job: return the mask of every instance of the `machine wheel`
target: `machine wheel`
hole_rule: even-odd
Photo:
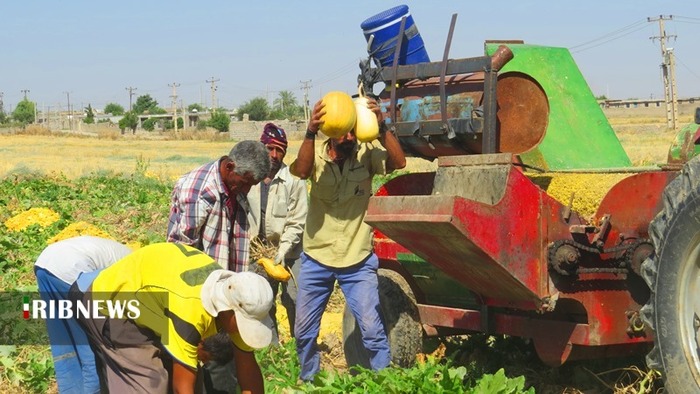
[[[379,294],[380,304],[385,328],[388,338],[391,352],[392,362],[400,367],[410,367],[414,364],[416,356],[422,349],[422,329],[415,298],[406,280],[399,274],[393,271],[385,269],[378,269]],[[362,343],[360,329],[347,304],[343,316],[343,345],[346,361],[349,366],[359,365],[369,369],[369,356]]]
[[[663,198],[664,204],[663,209],[650,224],[650,235],[655,247],[655,253],[642,264],[642,275],[652,291],[649,301],[642,309],[642,318],[655,332],[655,346],[647,357],[647,365],[662,373],[666,391],[670,393],[700,393],[700,340],[699,336],[700,320],[700,157],[687,162],[681,173],[665,189]]]

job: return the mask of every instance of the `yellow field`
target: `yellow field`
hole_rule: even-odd
[[[172,180],[200,165],[218,158],[228,153],[235,141],[173,140],[154,140],[138,139],[128,136],[116,140],[68,136],[42,135],[0,135],[0,151],[2,158],[0,165],[0,178],[19,173],[63,174],[70,179],[96,172],[108,172],[131,174],[141,169],[149,175],[163,179]],[[676,133],[657,126],[619,126],[618,136],[634,165],[646,165],[665,162],[668,149]],[[432,171],[437,163],[418,158],[408,158],[408,169],[412,171]],[[291,141],[285,161],[289,165],[296,156],[301,141]]]
[[[138,170],[145,170],[148,175],[164,179],[173,180],[200,165],[216,159],[227,154],[236,141],[175,140],[138,139],[128,136],[113,140],[97,138],[56,135],[13,135],[0,135],[0,151],[3,160],[0,164],[0,178],[15,173],[62,173],[67,177],[72,179],[95,172],[108,172],[131,174]],[[417,158],[409,158],[409,165],[415,171],[427,171],[434,168],[436,164]],[[291,140],[285,161],[288,165],[295,159],[301,140]]]

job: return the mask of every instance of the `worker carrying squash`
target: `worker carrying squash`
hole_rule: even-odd
[[[371,369],[377,370],[387,367],[391,361],[388,339],[379,314],[380,309],[378,291],[378,259],[372,248],[372,229],[364,220],[372,191],[372,178],[405,167],[406,159],[397,137],[387,130],[379,105],[374,98],[368,98],[366,106],[376,117],[379,127],[379,136],[375,141],[359,143],[352,118],[357,119],[355,104],[350,100],[342,100],[338,95],[316,102],[297,158],[290,166],[291,173],[301,178],[310,180],[309,209],[305,227],[298,284],[295,330],[297,351],[301,366],[300,380],[311,381],[320,368],[317,341],[322,315],[336,281],[344,294],[347,304],[361,327],[362,341],[370,356]],[[352,125],[352,127],[316,145],[318,131],[339,129],[338,125]],[[336,122],[332,126],[325,122]]]

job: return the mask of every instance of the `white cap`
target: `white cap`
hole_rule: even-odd
[[[209,275],[202,287],[201,298],[205,310],[212,316],[217,316],[220,311],[234,310],[240,336],[244,343],[254,349],[264,348],[271,343],[273,322],[269,315],[269,311],[273,304],[273,298],[271,286],[265,278],[252,272],[244,272],[238,273],[227,270],[216,270]]]

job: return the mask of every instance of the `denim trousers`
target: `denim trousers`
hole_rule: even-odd
[[[358,264],[345,268],[334,268],[325,266],[302,252],[300,272],[297,278],[298,290],[297,294],[295,328],[297,351],[301,367],[300,379],[310,382],[320,369],[320,357],[318,353],[317,343],[322,315],[337,281],[345,297],[347,304],[359,325],[363,344],[370,355],[370,366],[374,371],[387,367],[391,361],[389,344],[381,318],[378,290],[378,257],[373,253]]]
[[[91,348],[86,334],[76,319],[53,319],[47,318],[46,322],[50,343],[59,393],[64,394],[100,393],[100,384],[95,361],[95,356]],[[41,298],[48,303],[49,300],[68,300],[68,293],[70,286],[43,268],[35,267],[35,273]]]

